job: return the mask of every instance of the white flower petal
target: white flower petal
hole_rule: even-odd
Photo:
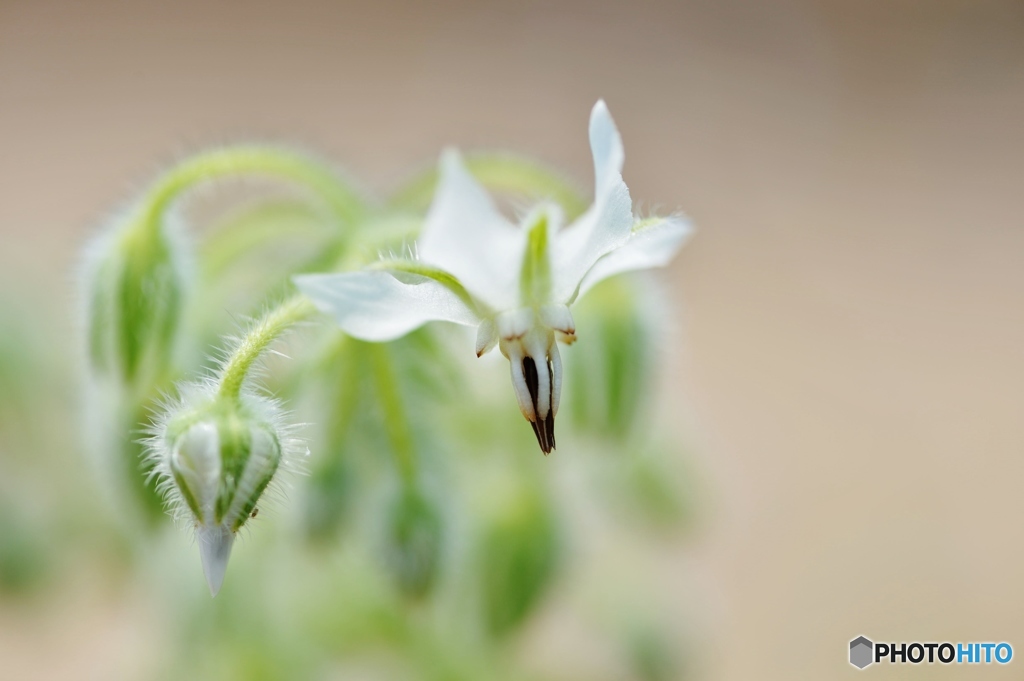
[[[556,235],[553,256],[554,285],[553,298],[555,302],[567,302],[572,299],[580,282],[588,270],[603,256],[623,244],[629,238],[633,223],[632,204],[628,189],[620,176],[625,154],[621,138],[604,102],[599,100],[592,112],[590,122],[590,141],[595,169],[595,202],[579,219]]]
[[[450,150],[442,155],[439,185],[417,244],[419,255],[422,261],[446,271],[458,278],[470,293],[498,311],[516,306],[519,294],[519,276],[525,243],[525,234],[501,215],[486,192],[465,168],[457,152]]]
[[[347,333],[359,339],[370,341],[388,341],[400,337],[430,321],[447,321],[468,325],[476,325],[480,320],[460,297],[440,283],[426,276],[408,273],[395,274],[385,271],[360,271],[341,274],[300,275],[293,278],[294,283],[322,311],[334,316],[341,328]]]
[[[578,297],[583,296],[588,290],[601,281],[614,275],[626,272],[664,266],[668,264],[693,230],[689,221],[678,216],[664,219],[636,231],[623,246],[604,256],[588,271],[580,284]]]
[[[545,305],[540,310],[540,318],[543,324],[550,328],[565,334],[571,335],[575,335],[575,326],[573,318],[569,309],[566,305]]]
[[[170,468],[181,480],[195,501],[201,516],[198,520],[205,523],[214,523],[214,510],[220,486],[221,466],[220,439],[216,424],[205,421],[191,426],[178,440],[175,444],[170,456]]]
[[[497,332],[500,338],[508,340],[519,338],[526,334],[531,328],[533,324],[535,313],[532,308],[518,308],[520,309],[506,311],[501,313],[497,316],[496,323]]]
[[[231,530],[221,525],[212,526],[200,525],[196,530],[196,536],[199,547],[202,565],[207,583],[212,596],[216,596],[222,585],[235,536]]]
[[[479,325],[477,330],[476,347],[476,354],[479,357],[488,352],[496,346],[499,339],[495,322],[491,319],[483,319]]]
[[[589,125],[589,137],[595,170],[595,196],[602,195],[611,189],[614,184],[621,180],[621,172],[624,161],[624,149],[620,134],[603,99],[599,100],[592,109]]]

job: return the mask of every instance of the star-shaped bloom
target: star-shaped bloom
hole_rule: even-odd
[[[522,413],[532,425],[542,450],[547,454],[555,447],[554,426],[562,380],[562,367],[555,339],[571,344],[577,333],[569,307],[597,283],[618,273],[667,265],[691,231],[688,221],[678,217],[635,220],[629,192],[621,176],[624,154],[621,138],[603,100],[592,108],[589,134],[595,169],[595,201],[580,217],[566,227],[559,206],[545,203],[534,208],[517,226],[508,220],[465,168],[457,152],[450,150],[442,155],[439,184],[412,259],[384,259],[363,270],[346,273],[296,276],[295,283],[322,311],[332,314],[346,333],[367,341],[391,341],[433,320],[476,326],[476,350],[478,357],[497,346],[510,363],[513,387]]]

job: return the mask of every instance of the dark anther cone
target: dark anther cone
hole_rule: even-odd
[[[524,376],[530,393],[537,419],[530,421],[542,451],[546,455],[555,449],[554,422],[554,413],[550,408],[542,417],[538,405],[538,397],[539,383],[536,364],[532,357],[524,357],[523,363]],[[553,386],[552,368],[548,362],[549,381],[548,385]],[[549,405],[553,404],[553,394],[549,393]]]

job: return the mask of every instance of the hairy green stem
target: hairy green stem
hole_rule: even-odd
[[[219,396],[231,399],[237,399],[245,379],[256,360],[278,337],[294,324],[311,316],[316,310],[312,303],[303,296],[294,296],[264,314],[250,329],[226,361],[220,376]]]
[[[330,235],[317,208],[306,201],[287,200],[271,202],[237,213],[214,225],[215,229],[203,240],[200,255],[204,280],[209,281],[217,279],[239,260],[252,251],[266,247],[286,237],[297,236],[305,237],[320,251],[319,244],[327,241]]]
[[[396,463],[403,482],[408,488],[415,484],[416,474],[415,453],[412,432],[403,406],[399,389],[392,365],[388,347],[380,342],[367,347],[371,354],[376,385],[384,419],[385,428],[396,457]]]
[[[348,221],[358,216],[363,210],[362,200],[331,169],[299,153],[262,146],[239,146],[211,150],[189,158],[163,175],[147,194],[139,219],[141,228],[158,229],[160,224],[159,218],[182,192],[200,183],[226,176],[263,175],[294,183],[308,189],[321,199],[338,218]]]

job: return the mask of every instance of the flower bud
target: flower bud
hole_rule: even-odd
[[[414,599],[422,598],[429,592],[435,582],[442,545],[442,527],[440,515],[434,505],[416,489],[407,488],[402,490],[389,511],[385,550],[387,566],[396,584],[402,593]]]
[[[238,400],[210,396],[203,400],[201,387],[199,399],[186,397],[178,408],[170,410],[157,426],[149,444],[155,474],[160,479],[159,486],[178,516],[188,519],[195,529],[205,576],[213,596],[220,590],[236,533],[256,513],[257,503],[297,443],[282,424],[280,409],[273,400],[244,392]]]
[[[96,375],[117,377],[126,384],[143,386],[159,377],[168,365],[175,346],[179,328],[187,279],[186,272],[189,258],[181,238],[165,224],[155,225],[131,219],[103,236],[94,244],[87,265],[86,290],[86,327],[90,363]]]
[[[619,277],[600,283],[575,309],[581,325],[588,329],[586,341],[576,344],[566,362],[572,393],[570,417],[580,429],[595,431],[622,441],[634,431],[648,405],[645,401],[652,393],[658,367],[650,358],[657,356],[657,340],[660,333],[659,322],[664,316],[657,293],[636,280]]]
[[[630,665],[634,671],[636,678],[646,681],[666,681],[687,676],[681,673],[686,670],[685,659],[680,656],[680,644],[667,636],[664,627],[656,627],[648,623],[640,625],[634,623],[626,633],[626,651]]]
[[[482,584],[482,601],[485,623],[492,634],[500,636],[508,633],[520,625],[538,602],[554,574],[557,562],[558,538],[551,507],[539,489],[530,487],[522,480],[492,495],[493,506],[488,510],[479,549]]]

